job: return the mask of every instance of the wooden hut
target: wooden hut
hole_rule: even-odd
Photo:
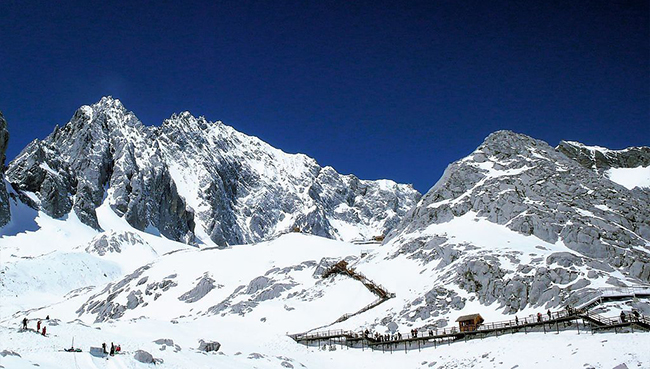
[[[461,332],[472,331],[476,330],[480,324],[482,324],[484,321],[480,314],[472,314],[468,315],[462,316],[455,321],[459,323],[459,328]]]

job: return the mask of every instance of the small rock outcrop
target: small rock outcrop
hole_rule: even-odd
[[[152,253],[156,253],[140,236],[132,232],[125,231],[123,232],[114,232],[104,233],[94,238],[86,248],[86,252],[95,254],[102,256],[112,253],[121,253],[124,247],[130,247],[134,245],[141,245],[149,249]]]
[[[146,351],[142,350],[137,350],[134,355],[134,359],[142,363],[153,363],[155,362],[154,358],[151,354]]]
[[[205,274],[197,283],[195,287],[189,291],[180,296],[177,300],[183,301],[187,303],[193,303],[198,301],[207,295],[211,291],[216,287],[215,282],[209,275]]]
[[[215,352],[219,350],[221,346],[220,342],[214,341],[205,341],[201,339],[199,342],[199,346],[198,349],[199,351],[208,352]]]

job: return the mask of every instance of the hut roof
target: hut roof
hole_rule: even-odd
[[[468,314],[470,315],[466,315],[459,317],[456,321],[456,322],[467,321],[472,321],[477,317],[481,319],[479,320],[483,320],[483,318],[479,315],[481,314]]]

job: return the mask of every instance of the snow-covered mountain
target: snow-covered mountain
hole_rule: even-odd
[[[450,165],[437,183],[405,217],[389,236],[385,245],[385,259],[378,263],[388,263],[394,258],[402,258],[415,261],[424,278],[433,281],[432,289],[415,298],[405,315],[418,310],[421,317],[440,309],[461,309],[467,302],[476,299],[483,305],[492,305],[506,313],[514,313],[532,307],[556,307],[583,302],[593,296],[593,288],[650,283],[650,203],[632,191],[581,165],[544,142],[508,131],[500,131],[492,134],[470,155]],[[439,302],[441,296],[451,298],[451,302]]]
[[[600,287],[648,284],[650,280],[650,205],[633,192],[582,166],[542,141],[508,131],[500,131],[491,135],[469,156],[450,165],[438,182],[405,217],[376,251],[363,258],[354,253],[344,257],[354,268],[396,293],[396,297],[369,312],[338,325],[352,330],[360,326],[391,327],[417,326],[421,328],[448,326],[461,311],[470,307],[481,310],[488,308],[495,319],[505,315],[580,304],[593,297]],[[188,252],[183,263],[197,266],[192,272],[194,284],[177,289],[172,265],[180,256],[169,255],[166,260],[141,268],[90,298],[76,313],[98,321],[143,315],[163,309],[169,298],[158,301],[156,295],[169,296],[173,300],[183,300],[182,295],[199,301],[220,282],[210,267],[217,262]],[[241,280],[242,284],[224,289],[218,299],[206,299],[194,305],[194,313],[199,315],[232,314],[245,315],[256,310],[262,301],[277,299],[290,306],[292,301],[318,300],[323,293],[312,290],[319,285],[292,277],[294,273],[317,276],[325,259],[313,258],[278,268],[269,266]]]
[[[397,224],[405,212],[413,206],[420,196],[410,185],[401,185],[389,180],[365,181],[350,175],[341,175],[332,168],[319,166],[315,160],[300,154],[288,154],[274,148],[257,138],[245,135],[220,122],[208,122],[202,117],[197,118],[186,112],[170,117],[159,127],[146,127],[116,99],[104,97],[97,104],[80,107],[69,122],[42,141],[34,140],[8,165],[7,178],[22,201],[54,218],[63,218],[72,211],[85,224],[97,229],[104,229],[97,216],[97,209],[104,203],[135,228],[187,243],[196,241],[221,246],[256,242],[296,229],[325,237],[348,240],[384,235]]]
[[[595,297],[601,288],[650,284],[650,204],[643,186],[630,188],[616,181],[612,168],[648,170],[644,154],[621,160],[610,153],[607,166],[583,159],[581,143],[562,143],[556,149],[541,141],[508,131],[494,132],[470,155],[451,164],[430,191],[420,198],[410,187],[387,181],[362,181],[353,176],[343,176],[305,156],[286,154],[218,122],[213,124],[185,113],[173,116],[160,127],[145,127],[116,100],[105,98],[97,104],[81,108],[67,125],[27,147],[8,169],[11,220],[0,238],[0,320],[2,365],[9,367],[96,368],[147,367],[136,360],[135,351],[144,349],[169,368],[228,368],[437,367],[582,367],[649,366],[650,358],[643,351],[650,341],[648,333],[587,335],[570,332],[517,334],[396,355],[350,349],[326,351],[297,344],[286,334],[318,330],[371,330],[382,334],[450,327],[459,316],[478,312],[489,322],[578,305]],[[25,315],[33,320],[50,315],[47,338],[13,328]],[[90,356],[85,349],[111,341],[121,343],[128,353],[107,359]],[[648,300],[638,299],[600,307],[609,316],[633,308],[650,316]],[[325,272],[342,259],[359,279]],[[383,244],[357,245],[344,241],[386,234]],[[204,353],[202,341],[220,341],[219,354]],[[69,346],[71,338],[85,351],[76,355],[56,350]],[[185,244],[193,239],[230,247],[197,247]],[[365,284],[369,281],[388,293],[382,298]],[[297,226],[306,232],[281,234]],[[556,355],[535,356],[541,348]]]

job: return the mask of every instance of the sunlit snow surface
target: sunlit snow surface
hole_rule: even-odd
[[[405,304],[429,290],[439,274],[435,262],[427,265],[403,255],[391,258],[400,247],[396,244],[362,246],[301,234],[288,234],[268,242],[219,249],[188,246],[133,229],[105,205],[98,210],[100,224],[110,232],[98,233],[74,219],[54,220],[43,214],[33,214],[40,231],[28,230],[0,238],[0,252],[2,287],[0,291],[0,350],[14,351],[22,356],[0,356],[0,365],[6,368],[33,368],[36,363],[42,368],[146,368],[151,366],[133,360],[135,350],[144,350],[163,360],[166,368],[444,368],[513,368],[585,367],[610,368],[625,362],[630,368],[650,367],[650,334],[581,334],[571,331],[545,335],[541,333],[508,335],[435,348],[384,353],[341,348],[325,351],[295,343],[287,334],[307,331],[314,328],[357,330],[379,322],[388,312],[402,310]],[[435,234],[442,232],[456,243],[471,242],[479,246],[500,246],[499,252],[519,252],[524,259],[566,249],[562,243],[548,244],[532,236],[524,236],[469,214],[444,226],[430,226],[425,233]],[[95,295],[100,302],[110,297],[101,293],[109,282],[114,285],[143,265],[151,266],[125,287],[129,290],[109,298],[116,303],[127,304],[129,293],[166,279],[173,280],[175,285],[157,296],[143,294],[143,303],[116,319],[96,323],[97,314],[77,311]],[[324,257],[336,260],[351,256],[354,268],[397,295],[376,308],[338,324],[330,325],[343,314],[354,312],[377,298],[355,280],[341,276],[324,279],[313,276],[316,266]],[[475,301],[466,303],[465,309],[448,314],[451,321],[462,313],[480,312],[489,321],[505,319],[496,305],[484,306]],[[178,299],[193,288],[204,275],[214,280],[215,287],[203,297],[190,303]],[[87,352],[91,346],[100,347],[102,342],[119,343],[126,353],[107,359],[94,357]],[[30,328],[47,315],[53,320],[47,324],[48,337],[17,330],[23,317],[28,316]],[[131,241],[118,243],[120,251],[87,249],[103,236]],[[219,341],[222,345],[219,354],[196,351],[200,339]],[[266,290],[256,290],[254,281],[266,278],[271,281]],[[171,338],[178,347],[162,346],[152,341]],[[210,309],[226,300],[230,307],[214,313]],[[72,345],[84,350],[74,354],[60,351]],[[372,253],[361,260],[360,251],[369,247]],[[406,333],[410,326],[400,321],[399,330]],[[291,286],[274,294],[273,286]],[[526,309],[520,316],[534,313],[535,309]],[[251,309],[233,310],[235,306],[247,306]],[[608,315],[617,315],[615,308]]]
[[[606,174],[609,179],[629,189],[632,189],[636,187],[645,188],[650,188],[650,166],[648,167],[626,168],[612,168],[606,171]]]

